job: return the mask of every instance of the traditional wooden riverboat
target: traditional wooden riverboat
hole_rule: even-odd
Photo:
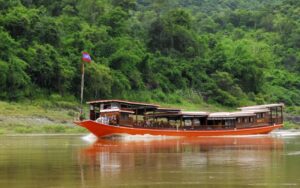
[[[274,130],[283,126],[283,104],[270,104],[254,106],[242,107],[236,112],[218,112],[212,113],[197,111],[191,112],[170,108],[163,108],[158,105],[120,100],[98,100],[87,102],[90,106],[90,120],[77,121],[75,123],[87,129],[95,135],[101,137],[119,135],[150,135],[173,136],[183,136],[187,137],[208,136],[244,135],[261,134],[266,134]]]

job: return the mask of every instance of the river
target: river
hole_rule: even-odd
[[[23,135],[0,136],[0,188],[27,188],[42,187],[61,188],[122,187],[217,187],[300,187],[300,133],[282,132],[284,131],[265,136],[221,137],[212,137],[192,139],[182,138],[150,137],[130,137],[96,140],[90,135],[86,136],[78,135]]]

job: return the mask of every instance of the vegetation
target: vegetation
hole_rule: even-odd
[[[77,103],[67,103],[61,99],[59,101],[56,96],[57,101],[55,103],[53,100],[53,96],[48,100],[39,100],[33,102],[27,101],[20,102],[16,103],[0,102],[0,134],[19,133],[83,133],[87,131],[81,127],[73,125],[73,121],[78,117],[78,110],[76,109]]]
[[[284,123],[284,127],[282,128],[287,129],[300,129],[299,124],[294,123],[290,121],[285,121]]]
[[[87,133],[87,131],[82,128],[69,125],[70,126],[68,126],[61,124],[52,124],[39,126],[35,125],[17,124],[13,124],[15,125],[4,125],[0,130],[0,135],[3,134],[36,134],[36,133],[40,134],[42,133],[49,134],[53,133],[58,134],[76,134]]]
[[[67,105],[79,97],[81,52],[86,51],[92,55],[93,62],[86,65],[86,82],[85,99],[106,98],[124,98],[148,102],[155,101],[170,104],[183,104],[188,103],[220,105],[230,107],[271,102],[283,102],[290,106],[300,106],[300,19],[299,15],[300,5],[299,0],[228,0],[224,1],[214,0],[175,0],[171,1],[129,0],[54,0],[50,1],[40,0],[34,1],[20,0],[0,1],[0,100],[9,101],[38,101],[42,99],[61,96],[68,101],[59,105]],[[51,103],[43,101],[46,105]]]

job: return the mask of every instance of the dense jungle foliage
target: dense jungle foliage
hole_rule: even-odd
[[[300,0],[164,0],[21,0],[0,0],[0,99],[12,101],[27,99],[44,98],[53,95],[59,95],[69,98],[78,98],[80,91],[80,78],[81,51],[88,51],[91,55],[94,62],[86,65],[85,99],[102,98],[124,98],[145,101],[158,101],[179,103],[183,99],[233,106],[255,103],[274,102],[283,102],[289,105],[300,105]]]

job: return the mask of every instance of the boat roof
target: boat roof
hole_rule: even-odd
[[[240,112],[222,112],[210,113],[208,116],[208,120],[212,120],[229,119],[234,119],[238,117],[249,117],[254,116],[256,115],[252,112],[238,111]]]
[[[208,116],[210,114],[208,112],[198,111],[182,111],[181,114],[182,116],[187,117],[187,116],[200,117]]]
[[[170,108],[164,108],[160,107],[156,109],[155,112],[180,112],[181,110],[182,109]]]
[[[242,112],[246,112],[261,113],[270,112],[270,109],[266,108],[262,108],[260,109],[242,109],[241,108]]]
[[[272,104],[268,104],[260,105],[251,106],[241,107],[237,109],[244,110],[258,109],[262,109],[276,107],[284,107],[284,104],[282,103],[276,103]]]
[[[100,100],[88,101],[87,104],[98,104],[113,103],[126,104],[124,105],[136,106],[149,107],[158,108],[159,106],[159,105],[147,103],[135,102],[123,100],[115,99],[111,99],[113,100]]]

